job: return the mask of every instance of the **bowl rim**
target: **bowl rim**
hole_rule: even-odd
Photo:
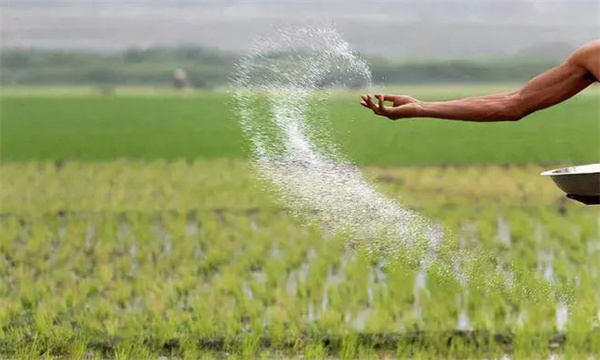
[[[590,163],[592,164],[577,165],[566,167],[549,170],[544,171],[539,174],[545,176],[556,176],[575,175],[596,174],[600,174],[600,163]],[[575,169],[572,171],[556,172],[560,170],[565,170],[568,169]],[[580,167],[582,169],[576,169]]]

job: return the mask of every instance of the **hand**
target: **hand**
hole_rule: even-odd
[[[378,100],[378,104],[373,103],[370,93],[366,95],[361,95],[361,105],[372,110],[375,114],[386,117],[392,120],[396,120],[402,118],[408,118],[418,116],[418,112],[421,107],[421,103],[418,100],[408,96],[401,96],[382,94],[375,94],[375,96]],[[390,107],[386,107],[385,101],[391,101],[393,105]]]

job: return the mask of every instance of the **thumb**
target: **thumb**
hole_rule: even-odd
[[[384,95],[380,94],[376,94],[376,96],[378,100],[378,104],[379,110],[383,113],[384,113],[388,110],[385,107],[385,102]]]

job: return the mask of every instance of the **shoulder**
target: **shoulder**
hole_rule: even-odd
[[[583,60],[588,57],[592,56],[597,55],[600,53],[600,39],[589,42],[578,49],[572,54],[572,57],[577,58],[575,59]]]
[[[600,40],[594,40],[584,45],[575,51],[569,58],[566,63],[577,66],[584,69],[589,73],[593,75],[596,79],[596,80],[600,79]]]

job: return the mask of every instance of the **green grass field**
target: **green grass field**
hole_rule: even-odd
[[[447,243],[488,254],[490,261],[470,269],[478,275],[463,285],[435,267],[423,274],[409,259],[395,261],[347,247],[344,236],[327,234],[295,217],[247,165],[245,144],[227,93],[119,93],[109,96],[70,91],[63,94],[6,90],[0,99],[0,230],[0,358],[90,358],[143,359],[160,357],[195,359],[439,359],[541,359],[555,355],[563,359],[589,359],[600,354],[599,229],[598,210],[565,199],[559,190],[539,173],[548,166],[598,161],[598,95],[589,93],[515,124],[474,124],[428,121],[386,122],[371,116],[356,104],[355,94],[333,94],[329,110],[335,138],[377,188],[411,208],[418,210],[448,230]],[[517,271],[515,291],[480,286],[485,281],[499,276],[494,259],[511,262]],[[412,93],[428,98],[474,95],[489,90],[477,87],[412,88]],[[568,320],[562,325],[552,287],[545,278],[568,294]],[[469,326],[459,326],[459,319],[467,317]]]
[[[236,121],[235,106],[227,93],[202,93],[183,95],[171,93],[138,95],[130,94],[107,96],[86,93],[66,95],[36,94],[9,91],[1,98],[0,157],[6,161],[49,160],[110,160],[116,158],[146,159],[245,158],[247,153],[241,131]],[[517,123],[476,124],[459,122],[407,120],[399,122],[383,121],[358,105],[358,93],[339,93],[333,95],[328,106],[333,133],[350,159],[358,163],[386,166],[425,165],[471,163],[586,163],[599,161],[600,157],[598,93],[585,94],[557,107],[543,111]],[[461,87],[452,94],[442,88],[437,90],[416,88],[415,95],[427,99],[437,99],[479,94],[490,89]]]

